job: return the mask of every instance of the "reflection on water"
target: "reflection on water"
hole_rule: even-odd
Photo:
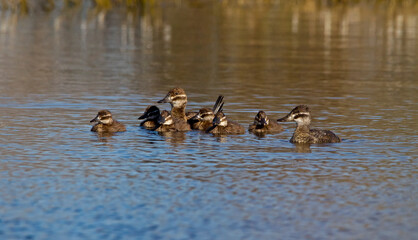
[[[0,239],[40,238],[57,239],[75,238],[88,239],[130,238],[227,239],[253,238],[270,239],[365,239],[413,239],[416,234],[416,164],[418,133],[414,121],[417,116],[417,1],[360,1],[345,3],[306,0],[302,1],[151,1],[139,12],[116,7],[111,9],[99,8],[88,2],[68,8],[57,4],[52,12],[31,11],[26,15],[8,11],[0,11],[0,143],[2,156],[0,163]],[[187,111],[194,111],[211,105],[218,94],[225,95],[224,114],[248,128],[258,110],[267,111],[271,120],[285,115],[293,106],[308,104],[313,116],[312,127],[331,130],[343,139],[342,143],[304,145],[288,143],[295,128],[295,123],[283,123],[284,131],[278,134],[217,136],[196,131],[160,134],[141,128],[137,119],[148,105],[153,105],[174,86],[184,87],[188,95]],[[109,135],[98,135],[90,131],[89,121],[98,109],[109,109],[127,128],[126,132]],[[157,105],[162,109],[168,109],[169,105]]]
[[[310,153],[311,151],[310,144],[306,144],[300,143],[298,144],[294,144],[295,148],[295,152],[300,153]]]
[[[186,133],[184,132],[159,132],[158,134],[164,137],[164,140],[170,143],[176,144],[172,146],[176,147],[177,144],[179,144],[183,143],[186,139]]]

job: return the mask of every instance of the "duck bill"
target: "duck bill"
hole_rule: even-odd
[[[268,125],[267,120],[265,118],[261,118],[261,119],[260,123],[264,126]]]
[[[148,117],[148,114],[144,113],[146,114],[141,115],[138,119],[138,120],[145,119]]]
[[[279,122],[286,122],[293,121],[292,115],[290,113],[288,114],[284,117],[276,120]]]
[[[158,101],[158,103],[167,103],[171,102],[170,99],[169,95],[168,94],[164,97],[166,98],[162,98],[164,99]]]
[[[164,124],[166,120],[166,118],[165,118],[161,116],[160,116],[157,121],[159,123],[157,124],[163,125],[164,125]]]
[[[90,123],[94,122],[98,122],[98,115],[90,121]]]

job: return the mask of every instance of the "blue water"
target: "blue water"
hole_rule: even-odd
[[[325,8],[306,16],[303,8],[292,9],[266,6],[250,11],[245,7],[209,6],[198,8],[185,4],[160,8],[157,12],[131,18],[115,10],[104,15],[95,15],[89,20],[77,15],[53,12],[50,16],[39,13],[21,17],[15,22],[6,16],[0,37],[0,152],[0,239],[395,239],[414,239],[417,234],[417,155],[418,127],[414,120],[417,116],[417,69],[415,16],[404,11],[401,23],[371,7],[359,13],[360,22],[354,27],[352,15],[358,13],[356,6],[347,7],[342,18],[328,18],[323,16],[338,16],[340,8]],[[225,115],[245,126],[250,124],[258,110],[265,110],[272,120],[282,117],[298,104],[308,104],[312,110],[314,127],[332,130],[344,140],[338,144],[297,145],[289,143],[295,123],[284,123],[285,132],[259,137],[251,134],[217,137],[196,131],[163,135],[140,128],[137,119],[148,105],[155,104],[174,86],[182,86],[188,94],[189,111],[211,106],[219,94],[225,95]],[[89,121],[102,109],[109,109],[117,120],[127,125],[127,131],[110,136],[99,136],[91,132]],[[161,109],[170,109],[168,104],[160,104]],[[382,33],[387,44],[380,44],[381,38]]]

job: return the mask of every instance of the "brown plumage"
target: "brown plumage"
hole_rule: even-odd
[[[192,129],[205,131],[207,129],[212,126],[213,119],[215,115],[214,114],[211,109],[207,108],[201,108],[198,113],[192,118],[189,121],[190,124]]]
[[[249,124],[249,131],[255,133],[272,133],[279,132],[283,131],[283,127],[274,121],[270,121],[265,112],[263,111],[259,111],[255,117],[253,124]]]
[[[162,110],[158,119],[158,125],[154,130],[158,132],[172,132],[177,131],[176,127],[175,127],[173,119],[171,115],[168,111],[164,110],[163,111]]]
[[[160,111],[158,107],[154,106],[148,106],[144,112],[138,119],[140,120],[144,119],[143,120],[139,125],[147,129],[154,129],[159,126],[158,121],[159,116],[160,118]]]
[[[224,98],[221,94],[217,99],[212,109],[208,108],[203,108],[199,110],[199,111],[193,118],[189,119],[189,123],[193,129],[205,131],[212,126],[215,115],[214,113],[218,111],[221,106],[223,106],[223,98]]]
[[[289,142],[296,143],[336,143],[341,142],[341,139],[331,131],[327,130],[314,129],[310,129],[311,117],[310,111],[308,106],[304,105],[300,105],[295,107],[291,112],[284,117],[277,120],[277,121],[281,122],[296,121],[297,126],[293,135]]]
[[[183,88],[172,88],[168,93],[165,98],[157,102],[160,103],[170,103],[172,108],[171,111],[171,115],[173,119],[175,128],[180,131],[186,131],[191,130],[190,126],[187,122],[188,118],[187,118],[185,110],[187,103],[187,96]]]
[[[91,129],[91,131],[101,133],[105,133],[122,132],[126,131],[126,127],[121,123],[120,123],[112,118],[112,115],[110,111],[106,110],[102,110],[100,111],[99,111],[95,118],[90,121],[91,122],[97,122]]]
[[[241,125],[238,123],[233,121],[227,120],[226,116],[224,115],[222,111],[219,111],[219,112],[215,114],[212,125],[209,129],[206,130],[206,132],[216,134],[222,135],[237,134],[244,134],[245,132],[245,128]]]

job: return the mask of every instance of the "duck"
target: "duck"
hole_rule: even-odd
[[[243,134],[245,133],[245,129],[243,126],[236,122],[228,120],[225,114],[223,113],[222,108],[224,104],[225,103],[222,103],[219,108],[217,112],[216,111],[215,116],[212,122],[212,126],[206,130],[207,133],[211,133],[220,135],[239,134]]]
[[[160,114],[158,120],[158,126],[154,128],[154,131],[161,132],[173,132],[178,131],[175,126],[172,116],[167,110],[163,110]]]
[[[197,130],[205,131],[212,126],[215,115],[216,114],[213,113],[218,111],[220,106],[222,105],[224,96],[220,95],[212,108],[213,109],[207,108],[201,108],[198,113],[188,120],[189,124],[190,124],[192,129]]]
[[[108,110],[100,110],[96,116],[96,117],[91,120],[90,122],[97,122],[91,129],[92,132],[105,133],[109,133],[122,132],[126,131],[126,129],[125,125],[113,119],[112,116],[111,112]]]
[[[168,92],[168,94],[161,100],[157,102],[160,103],[170,103],[171,105],[171,110],[170,114],[173,120],[174,124],[174,125],[177,131],[187,131],[191,130],[190,124],[187,122],[188,118],[186,114],[185,110],[187,103],[187,97],[186,92],[181,88],[177,87],[172,89]]]
[[[210,108],[201,108],[198,113],[194,115],[190,120],[189,118],[189,125],[190,123],[192,129],[195,130],[200,130],[204,131],[210,127],[212,126],[213,119],[215,116],[213,112]]]
[[[282,126],[276,122],[272,121],[271,122],[264,111],[259,111],[255,117],[254,121],[253,123],[249,125],[249,132],[256,133],[269,133],[280,132],[284,130]]]
[[[158,107],[154,105],[150,106],[148,106],[144,112],[138,119],[140,120],[144,119],[143,120],[139,125],[147,129],[154,129],[159,126],[158,121],[158,120],[160,116],[160,111]]]
[[[321,143],[338,143],[342,140],[335,134],[331,130],[310,129],[311,119],[311,115],[309,107],[306,105],[300,105],[295,107],[291,112],[284,117],[277,120],[279,122],[288,122],[292,121],[296,122],[296,128],[290,140],[291,143],[306,143],[310,144]]]

